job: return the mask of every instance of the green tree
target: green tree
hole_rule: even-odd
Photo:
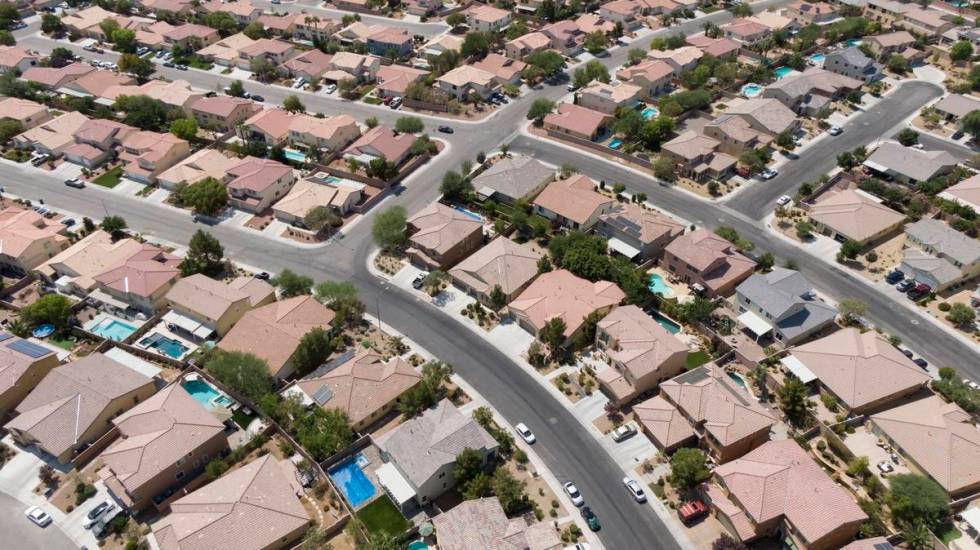
[[[718,539],[713,541],[711,550],[748,550],[748,547],[741,542],[731,537],[728,533],[722,532]]]
[[[132,53],[136,51],[136,47],[135,32],[128,29],[116,29],[112,32],[111,41],[115,46],[116,50],[123,53]]]
[[[540,50],[525,57],[524,62],[537,67],[541,69],[545,75],[551,75],[560,71],[564,63],[562,56],[553,50]]]
[[[644,124],[640,131],[639,137],[643,142],[645,147],[650,150],[658,151],[662,142],[667,141],[673,132],[674,126],[674,120],[670,117],[664,115],[660,115]]]
[[[913,525],[918,522],[923,522],[931,528],[935,528],[947,518],[949,513],[949,497],[943,488],[930,478],[915,474],[899,474],[891,477],[888,503],[894,519],[903,525]]]
[[[445,22],[450,26],[454,28],[462,26],[466,22],[466,18],[464,14],[460,12],[455,12],[446,17]]]
[[[901,130],[897,136],[897,139],[901,145],[910,146],[918,142],[919,135],[916,131],[911,128],[905,128]]]
[[[452,473],[453,477],[459,485],[465,489],[466,485],[480,474],[484,472],[484,464],[482,455],[479,451],[466,447],[456,457]]]
[[[10,139],[26,130],[19,121],[11,119],[2,119],[0,122],[0,144],[7,143]]]
[[[965,329],[972,329],[974,323],[976,318],[976,314],[973,308],[964,303],[954,303],[947,314],[945,318],[958,327]]]
[[[224,250],[217,238],[203,230],[199,230],[191,237],[187,254],[179,266],[182,276],[186,277],[198,273],[211,277],[217,277],[224,269]]]
[[[645,60],[646,58],[646,52],[639,48],[632,48],[627,52],[628,62],[629,65],[635,65]]]
[[[60,68],[74,62],[74,53],[69,49],[62,47],[56,47],[51,52],[48,58],[49,67]]]
[[[608,69],[599,60],[591,60],[583,67],[576,69],[573,76],[575,86],[579,87],[583,87],[596,80],[606,83],[610,82],[610,75]]]
[[[278,73],[276,65],[271,61],[263,57],[258,57],[250,60],[249,67],[255,78],[261,82],[270,82],[275,79]]]
[[[406,231],[407,223],[405,208],[399,205],[394,205],[379,213],[375,217],[372,228],[372,235],[375,242],[382,250],[392,250],[404,245],[407,241]]]
[[[980,110],[973,110],[965,115],[961,120],[960,125],[961,130],[971,135],[976,139],[980,138]]]
[[[105,39],[106,40],[111,42],[113,38],[113,34],[115,31],[120,29],[120,25],[116,19],[109,17],[107,17],[99,23],[99,26]]]
[[[328,206],[318,205],[308,211],[303,218],[303,224],[312,231],[319,232],[328,227],[340,227],[343,223],[343,219]]]
[[[862,244],[851,239],[846,239],[842,244],[841,242],[840,252],[843,256],[849,259],[854,259],[859,255],[862,248]]]
[[[775,264],[775,258],[772,253],[766,252],[759,257],[757,261],[757,265],[758,269],[765,273],[770,272]]]
[[[785,131],[780,133],[776,137],[776,142],[778,146],[791,152],[796,146],[792,135],[789,131]]]
[[[71,303],[66,297],[59,294],[47,294],[38,299],[33,303],[21,309],[20,318],[31,327],[47,323],[53,324],[58,332],[68,328],[72,314],[71,309]]]
[[[170,125],[170,133],[179,138],[190,141],[195,140],[198,130],[198,126],[196,120],[189,117],[175,120]]]
[[[476,31],[472,31],[465,35],[463,43],[460,48],[460,52],[464,57],[469,58],[474,56],[479,57],[485,56],[489,51],[492,41],[492,36],[488,33]]]
[[[270,281],[274,286],[278,287],[282,298],[288,298],[306,294],[310,294],[314,283],[312,279],[306,276],[298,274],[286,268]]]
[[[525,493],[525,482],[515,478],[505,466],[500,466],[494,473],[492,481],[492,487],[493,493],[498,499],[506,515],[512,516],[524,510],[529,506],[527,497]]]
[[[838,301],[838,312],[847,323],[852,323],[856,318],[865,314],[867,307],[865,303],[853,298],[846,298]]]
[[[747,3],[741,3],[734,5],[731,9],[732,14],[737,18],[748,17],[752,15],[752,10],[751,6]]]
[[[565,341],[566,324],[561,317],[554,317],[547,321],[539,331],[539,337],[544,344],[548,346],[550,354],[554,357],[561,348]]]
[[[334,323],[339,326],[354,326],[362,321],[365,306],[358,298],[356,289],[350,282],[326,281],[317,285],[314,290],[314,294],[319,301],[336,313]]]
[[[204,19],[204,24],[217,30],[222,37],[225,37],[238,32],[238,24],[230,13],[219,11],[207,14]]]
[[[802,240],[807,240],[812,237],[812,232],[813,228],[811,224],[805,220],[801,220],[796,223],[795,227],[796,231],[796,235]]]
[[[265,28],[261,21],[256,20],[251,22],[243,29],[242,33],[252,40],[258,40],[266,37]]]
[[[143,95],[127,96],[123,95],[117,98],[114,104],[114,110],[125,112],[124,123],[137,127],[143,130],[151,130],[155,131],[165,127],[165,125],[171,117],[171,109],[162,101]]]
[[[51,13],[42,13],[41,32],[54,36],[60,36],[66,32],[66,27],[59,17]]]
[[[473,189],[469,179],[464,177],[457,172],[453,171],[447,171],[444,175],[440,185],[440,191],[445,199],[449,201],[455,201],[465,199]]]
[[[221,382],[253,403],[257,403],[261,398],[274,390],[274,382],[269,372],[269,368],[265,361],[250,353],[215,349],[213,353],[205,365],[205,370]]]
[[[897,74],[905,74],[909,72],[911,67],[907,59],[898,54],[893,54],[888,58],[887,65],[888,69]]]
[[[436,404],[444,395],[443,382],[448,381],[453,369],[447,364],[436,361],[430,361],[422,366],[421,378],[420,382],[404,393],[399,402],[399,410],[407,417],[413,417]]]
[[[234,80],[228,87],[227,93],[231,96],[236,97],[243,97],[245,92],[243,84],[240,80]]]
[[[313,327],[300,340],[291,359],[298,376],[304,376],[323,364],[333,351],[333,347],[331,343],[331,336],[329,332],[320,327]]]
[[[195,214],[210,217],[217,216],[228,204],[228,193],[223,183],[211,177],[208,177],[195,183],[182,187],[177,194],[180,203],[190,207]]]
[[[955,62],[965,61],[971,58],[973,54],[973,48],[971,43],[966,40],[960,40],[951,46],[949,54],[951,60]]]
[[[420,118],[411,116],[404,116],[397,119],[395,125],[395,130],[400,133],[406,133],[413,134],[422,132],[424,129],[424,123]]]
[[[675,165],[672,160],[664,156],[659,156],[653,163],[653,173],[656,178],[666,181],[674,181],[676,178]]]
[[[905,526],[903,533],[903,539],[905,546],[911,550],[932,550],[934,547],[933,542],[933,536],[927,524],[921,521],[918,521],[910,525]]]
[[[156,71],[155,65],[149,59],[140,57],[132,53],[123,53],[118,62],[119,71],[131,74],[139,79],[145,80]]]
[[[112,240],[116,241],[126,236],[125,231],[127,227],[127,223],[122,217],[110,215],[103,219],[100,225],[101,229],[107,232],[112,236]]]
[[[504,293],[499,284],[496,284],[491,291],[489,298],[491,303],[495,310],[499,311],[501,309],[506,305],[506,301],[507,297]]]
[[[787,377],[782,386],[778,387],[776,392],[780,408],[792,424],[799,427],[803,425],[811,405],[808,396],[809,391],[806,385],[798,379],[794,377]]]
[[[600,31],[595,31],[586,35],[583,45],[588,52],[594,55],[599,53],[605,50],[608,43],[608,39],[604,32]]]
[[[295,94],[291,94],[283,100],[283,109],[291,113],[304,113],[306,110],[305,106]]]
[[[539,126],[543,123],[543,119],[552,112],[555,106],[554,102],[545,98],[537,98],[532,104],[528,111],[527,116],[527,120],[533,120],[535,124]]]
[[[671,481],[674,486],[683,491],[691,490],[710,477],[711,473],[707,466],[703,452],[698,449],[685,447],[677,450],[671,458]]]

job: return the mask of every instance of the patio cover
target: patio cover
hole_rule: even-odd
[[[213,329],[189,317],[183,315],[174,310],[171,310],[163,316],[163,320],[167,323],[173,324],[202,339],[206,339],[214,333]]]
[[[962,513],[963,520],[967,522],[976,532],[980,532],[980,508],[973,507],[966,510]]]
[[[415,498],[416,493],[392,463],[385,463],[378,468],[375,472],[378,480],[395,503],[401,508],[407,503]]]
[[[868,167],[878,172],[885,173],[889,172],[889,167],[883,165],[873,161],[869,160],[865,160],[863,164]]]
[[[640,250],[615,237],[613,237],[608,240],[609,247],[629,259],[632,259],[640,254]]]
[[[790,355],[780,360],[780,363],[784,366],[795,376],[805,384],[807,384],[817,379],[817,376],[811,371],[801,362],[793,356]]]
[[[89,297],[94,300],[105,305],[111,306],[124,311],[130,307],[128,303],[124,302],[113,297],[104,291],[98,289],[93,291],[89,295]]]
[[[738,321],[759,337],[763,336],[773,329],[769,322],[752,311],[748,310],[737,317]]]
[[[150,378],[154,378],[161,374],[162,369],[157,367],[150,363],[134,355],[127,352],[121,348],[114,347],[103,353],[105,356],[125,365],[133,370]]]

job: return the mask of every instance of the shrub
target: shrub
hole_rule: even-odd
[[[950,310],[951,309],[951,305],[947,302],[943,302],[938,305],[938,309],[941,311],[946,312]]]

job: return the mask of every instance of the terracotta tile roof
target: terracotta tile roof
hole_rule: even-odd
[[[477,4],[476,6],[472,7],[465,12],[467,16],[476,20],[492,24],[500,21],[510,16],[511,12],[491,6],[483,4]]]
[[[969,206],[975,210],[980,210],[980,175],[975,175],[971,177],[945,189],[940,195],[940,197],[955,201]]]
[[[287,461],[279,462],[270,454],[254,460],[172,503],[170,514],[153,524],[153,535],[160,550],[236,550],[274,548],[281,544],[281,539],[297,531],[301,532],[310,519],[298,496],[302,490],[290,476],[295,476],[295,467]]]
[[[177,267],[180,262],[179,258],[145,243],[138,252],[127,259],[123,265],[110,269],[96,276],[95,281],[100,284],[124,293],[137,295],[148,298],[161,288],[177,278],[181,272]]]
[[[211,97],[204,97],[195,101],[192,105],[193,110],[223,118],[227,118],[238,108],[243,105],[249,107],[249,110],[254,112],[260,109],[258,105],[249,99],[222,95]]]
[[[24,80],[41,84],[48,87],[53,87],[62,84],[67,79],[69,80],[81,77],[96,70],[94,67],[84,63],[75,62],[60,68],[44,67],[31,67],[22,74],[21,78]]]
[[[478,292],[489,295],[495,286],[499,285],[503,293],[508,296],[525,285],[537,275],[537,263],[542,254],[525,245],[519,244],[503,236],[499,236],[482,248],[473,253],[450,270],[450,275]]]
[[[646,209],[635,203],[618,203],[608,212],[601,215],[599,220],[634,237],[643,243],[651,243],[665,236],[673,238],[682,234],[685,228],[684,224],[664,214],[657,211]]]
[[[347,148],[343,153],[356,155],[379,153],[387,159],[394,161],[403,157],[408,153],[415,139],[411,134],[396,134],[388,127],[382,125],[374,128],[365,133]]]
[[[24,210],[15,206],[10,206],[0,211],[0,253],[8,257],[20,260],[22,255],[33,245],[40,242],[47,243],[44,247],[46,252],[60,251],[69,241],[68,237],[60,234],[66,229],[65,225],[48,220],[41,215],[31,210]]]
[[[736,36],[745,38],[764,33],[770,32],[770,27],[757,21],[746,18],[741,18],[729,22],[721,26],[722,30]]]
[[[261,12],[260,8],[253,6],[250,0],[237,0],[233,2],[227,2],[224,0],[209,0],[200,3],[200,9],[206,12],[226,12],[239,17],[251,17],[257,11]]]
[[[699,48],[706,54],[716,57],[720,57],[739,50],[740,46],[738,43],[724,37],[713,39],[703,35],[687,37],[688,43]]]
[[[254,157],[247,157],[227,171],[232,180],[226,185],[231,188],[249,189],[260,193],[264,191],[287,173],[291,172],[292,168],[276,161],[267,159],[261,159]]]
[[[195,183],[206,178],[211,177],[220,181],[224,179],[229,169],[239,163],[239,159],[231,158],[214,149],[202,149],[176,164],[159,175],[158,180],[175,183]]]
[[[407,220],[407,225],[415,231],[410,237],[410,241],[415,245],[427,250],[432,250],[438,253],[445,253],[453,247],[470,236],[473,232],[482,230],[482,222],[474,219],[458,210],[437,202],[433,202]]]
[[[524,518],[520,517],[508,519],[497,497],[485,497],[473,500],[467,500],[433,518],[433,524],[437,533],[439,550],[556,550],[561,547],[561,541],[556,532],[549,522],[543,522],[528,526]]]
[[[855,190],[848,189],[826,194],[818,199],[808,212],[811,218],[854,240],[863,241],[903,221],[904,216],[862,193]]]
[[[278,108],[271,108],[260,111],[244,122],[245,126],[250,127],[254,126],[274,139],[284,139],[288,134],[289,129],[292,117],[290,113]]]
[[[548,36],[540,32],[535,31],[509,41],[508,44],[514,44],[519,47],[531,50],[537,50],[549,47],[551,41]]]
[[[676,68],[684,67],[697,62],[704,54],[701,50],[693,46],[686,46],[671,50],[651,50],[646,55],[652,59],[654,59],[666,61]]]
[[[409,84],[418,81],[430,73],[426,71],[398,65],[381,66],[376,75],[377,87],[389,94],[400,95],[404,94]]]
[[[286,32],[290,28],[303,20],[304,15],[299,13],[289,13],[284,15],[272,14],[264,14],[258,17],[258,21],[267,29],[272,29],[281,32]]]
[[[528,319],[533,326],[539,330],[550,320],[556,317],[562,318],[566,326],[566,337],[574,334],[588,315],[595,311],[616,305],[625,299],[625,295],[617,285],[608,281],[598,281],[594,283],[579,277],[564,269],[560,269],[540,275],[515,299],[508,305],[511,310]]]
[[[203,39],[217,35],[218,31],[210,27],[190,23],[186,23],[175,27],[162,33],[165,38],[175,41],[179,41],[191,37],[195,37]]]
[[[36,363],[53,355],[50,351],[39,357],[33,357],[17,350],[10,345],[23,340],[8,333],[0,333],[8,337],[0,343],[0,397],[21,383],[21,377]]]
[[[99,353],[94,353],[53,369],[16,408],[19,415],[5,425],[6,429],[16,429],[28,433],[50,453],[59,456],[81,442],[80,438],[114,400],[153,383],[151,379]]]
[[[641,309],[633,304],[616,308],[602,319],[597,325],[615,341],[615,346],[609,346],[605,352],[611,358],[625,367],[632,379],[637,380],[656,372],[666,363],[676,364],[679,357],[686,358],[689,349],[687,345],[664,328],[660,324]],[[625,376],[613,367],[599,372],[599,379],[614,387],[622,384],[618,381]],[[632,386],[627,380],[622,381],[627,385]]]
[[[318,49],[312,49],[294,57],[284,62],[281,66],[292,72],[302,72],[311,75],[318,76],[323,74],[330,68],[332,60],[334,56],[323,52]]]
[[[522,61],[511,59],[495,53],[490,53],[481,60],[472,64],[475,68],[486,71],[505,81],[510,81],[519,76],[526,66]]]
[[[82,141],[102,143],[112,138],[112,145],[119,143],[130,133],[138,130],[135,128],[122,123],[106,119],[92,119],[87,121],[73,134],[76,141]]]
[[[258,40],[253,43],[242,48],[239,51],[252,57],[255,57],[272,54],[276,55],[285,53],[293,48],[292,44],[283,40],[277,39],[268,39],[264,38]]]
[[[107,70],[95,70],[71,82],[68,87],[98,97],[102,97],[106,90],[118,86],[133,84],[135,82],[130,76],[115,73]]]
[[[14,139],[33,145],[40,145],[53,151],[57,151],[73,142],[73,134],[89,119],[82,113],[75,111],[69,111],[54,119],[27,130]]]
[[[28,59],[36,61],[41,58],[25,48],[17,46],[0,46],[0,68],[11,69],[15,67],[23,61]]]
[[[242,275],[227,284],[229,287],[243,291],[249,296],[250,306],[254,307],[264,302],[275,299],[275,290],[273,286],[265,281],[252,276]]]
[[[738,252],[732,244],[726,240],[705,229],[699,229],[676,238],[664,249],[699,272],[703,280],[712,288],[720,288],[729,282],[755,269],[755,262]]]
[[[594,191],[597,184],[585,175],[575,175],[568,179],[552,181],[534,200],[533,204],[573,221],[581,225],[586,223],[600,210],[611,205],[614,201],[610,198]]]
[[[659,395],[632,406],[637,420],[655,440],[655,442],[659,448],[670,448],[695,437],[695,431],[680,411]]]
[[[254,44],[256,42],[242,33],[238,33],[222,39],[198,51],[198,54],[205,57],[211,57],[224,60],[230,62],[238,59],[239,53],[242,49]]]
[[[624,80],[632,80],[641,77],[652,83],[657,82],[674,74],[674,69],[670,64],[665,61],[659,60],[651,60],[642,62],[636,65],[623,68],[616,73],[617,78]]]
[[[792,439],[777,441],[770,441],[739,459],[716,467],[715,473],[723,482],[732,496],[757,525],[783,516],[807,541],[814,542],[844,526],[858,524],[868,519],[856,504],[852,495],[842,487],[833,482],[820,466]]]

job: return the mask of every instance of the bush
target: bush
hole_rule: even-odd
[[[938,305],[938,308],[940,311],[947,312],[951,309],[951,305],[947,302],[943,302]]]

